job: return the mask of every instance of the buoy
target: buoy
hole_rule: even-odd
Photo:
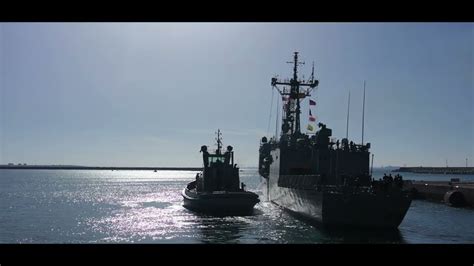
[[[464,196],[460,191],[456,190],[453,190],[446,192],[444,196],[444,201],[445,203],[454,207],[461,207],[466,205],[466,202]]]

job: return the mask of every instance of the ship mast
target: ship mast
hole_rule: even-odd
[[[219,128],[217,132],[216,131],[217,137],[216,139],[217,143],[217,147],[218,147],[216,151],[216,154],[220,155],[221,154],[222,142],[221,137],[222,135]]]
[[[313,67],[313,72],[310,80],[306,82],[303,80],[298,80],[298,65],[303,65],[305,62],[298,62],[298,52],[294,52],[294,61],[286,63],[293,63],[293,78],[289,80],[280,80],[275,77],[271,80],[272,86],[276,87],[279,93],[283,96],[289,96],[287,106],[286,104],[285,117],[282,116],[282,134],[295,135],[301,135],[300,122],[300,99],[304,99],[305,97],[309,96],[312,89],[319,85],[319,81],[314,79],[314,64]],[[286,88],[280,90],[276,85],[286,85],[290,86],[290,91],[287,91]],[[310,87],[303,92],[300,92],[300,87]]]

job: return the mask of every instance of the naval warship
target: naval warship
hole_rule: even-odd
[[[240,183],[239,174],[239,169],[234,162],[233,146],[227,146],[226,152],[222,154],[222,142],[220,130],[217,130],[217,150],[213,153],[208,152],[207,146],[203,145],[200,150],[203,154],[203,172],[196,174],[196,180],[192,181],[183,189],[182,194],[184,202],[184,207],[191,210],[212,215],[248,215],[252,213],[254,205],[259,202],[258,195],[249,191],[245,191],[245,183]]]
[[[306,218],[328,227],[357,227],[395,229],[400,225],[411,203],[411,198],[409,192],[403,189],[403,180],[400,175],[394,179],[385,175],[383,180],[374,180],[369,170],[369,155],[370,143],[357,144],[346,137],[339,142],[332,138],[332,130],[322,123],[318,123],[319,129],[314,134],[302,133],[300,126],[301,103],[305,98],[310,96],[314,89],[318,87],[319,81],[314,78],[314,63],[312,74],[307,81],[298,79],[298,66],[303,63],[298,62],[298,52],[294,52],[293,62],[287,62],[293,64],[293,77],[288,80],[281,80],[275,77],[271,79],[271,84],[282,96],[282,107],[281,132],[270,139],[263,137],[260,142],[258,171],[262,178],[264,194],[268,200],[296,214],[300,217]]]

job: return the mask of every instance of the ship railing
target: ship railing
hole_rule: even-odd
[[[309,190],[314,190],[323,191],[331,193],[352,193],[369,193],[373,192],[373,188],[371,186],[363,185],[340,185],[326,184],[321,176],[322,175],[280,175],[278,182],[278,186],[281,187]]]
[[[373,188],[369,186],[358,186],[360,187],[354,186],[350,186],[324,185],[323,189],[325,192],[334,193],[346,193],[350,192],[355,193],[371,193],[373,192]]]
[[[291,177],[300,178],[298,177],[314,178],[319,178],[320,176],[321,175],[307,174],[294,174],[292,175],[281,175],[279,176]]]

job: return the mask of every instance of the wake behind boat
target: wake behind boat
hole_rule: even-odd
[[[182,194],[184,202],[184,207],[194,211],[216,215],[243,215],[252,214],[254,205],[259,202],[258,195],[245,190],[245,184],[240,184],[239,173],[239,168],[234,164],[233,151],[232,147],[228,145],[226,153],[222,154],[221,149],[222,145],[220,129],[217,134],[217,149],[215,154],[210,154],[207,150],[207,146],[202,146],[200,152],[203,152],[203,172],[196,174],[196,180],[191,182],[183,189]]]

